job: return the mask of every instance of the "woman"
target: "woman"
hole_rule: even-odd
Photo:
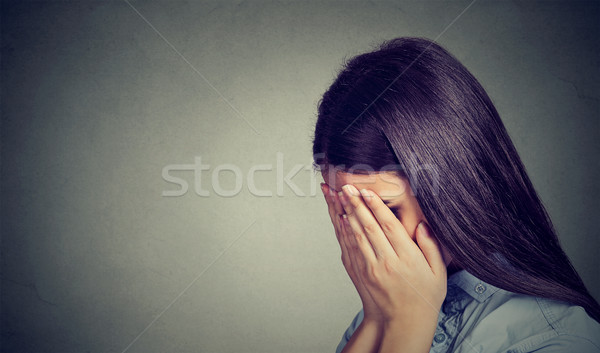
[[[477,81],[459,62],[440,46],[426,39],[400,38],[385,43],[375,51],[357,56],[347,63],[320,103],[313,148],[315,163],[320,169],[325,182],[322,187],[342,253],[342,261],[364,305],[342,338],[338,352],[600,352],[600,306],[589,293],[560,246],[551,222],[490,99]]]

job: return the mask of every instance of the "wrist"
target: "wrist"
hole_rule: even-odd
[[[425,316],[414,317],[411,319],[407,317],[394,319],[389,319],[383,320],[378,323],[383,329],[387,331],[400,330],[407,333],[413,332],[434,331],[438,321],[438,316],[429,315]]]
[[[388,318],[379,322],[380,327],[382,328],[384,332],[402,332],[402,333],[410,336],[433,335],[438,322],[439,313],[430,309],[426,312],[420,312],[419,315],[407,315]]]
[[[379,330],[383,330],[384,326],[384,321],[379,317],[365,315],[363,319],[361,324],[364,326],[376,328]]]
[[[381,316],[381,320],[384,327],[427,327],[431,325],[436,326],[439,316],[439,309],[436,310],[429,305],[418,305],[414,304],[407,307],[399,308],[400,310],[395,311],[391,310],[386,314]]]
[[[368,312],[363,312],[364,314],[363,321],[367,321],[375,325],[383,325],[384,319],[382,315],[380,314],[372,314]]]
[[[433,321],[428,318],[427,319],[407,320],[386,320],[381,323],[382,329],[382,338],[379,353],[397,352],[429,352],[435,331],[437,321]]]
[[[385,334],[401,335],[407,338],[412,337],[429,337],[433,338],[437,324],[437,319],[433,319],[432,317],[422,317],[412,320],[400,319],[386,320],[379,323],[379,326]]]

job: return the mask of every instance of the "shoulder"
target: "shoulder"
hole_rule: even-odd
[[[565,303],[543,298],[535,298],[540,311],[543,315],[549,328],[554,335],[540,344],[538,352],[563,352],[567,350],[575,352],[600,352],[600,324],[589,316],[585,310],[580,306],[570,305]]]
[[[516,353],[535,352],[600,352],[600,324],[590,317],[582,307],[548,299],[512,293],[500,289],[484,302],[475,304],[468,318],[464,318],[468,324],[462,329],[467,329],[465,340],[458,346],[468,350],[493,351]]]

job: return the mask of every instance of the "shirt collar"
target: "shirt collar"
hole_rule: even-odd
[[[492,295],[501,289],[481,280],[465,270],[461,270],[451,275],[448,279],[448,285],[449,287],[453,285],[457,286],[480,303],[485,301]]]

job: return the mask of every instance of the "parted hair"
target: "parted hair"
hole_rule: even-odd
[[[451,253],[456,264],[486,282],[508,291],[558,300],[581,306],[596,320],[600,322],[600,305],[590,294],[561,247],[553,225],[491,100],[475,77],[452,55],[435,42],[419,38],[398,38],[386,42],[373,51],[359,55],[347,61],[339,74],[320,101],[313,143],[314,162],[318,166],[334,166],[347,170],[359,165],[378,172],[394,165],[408,179],[419,204],[433,232],[441,244]]]

